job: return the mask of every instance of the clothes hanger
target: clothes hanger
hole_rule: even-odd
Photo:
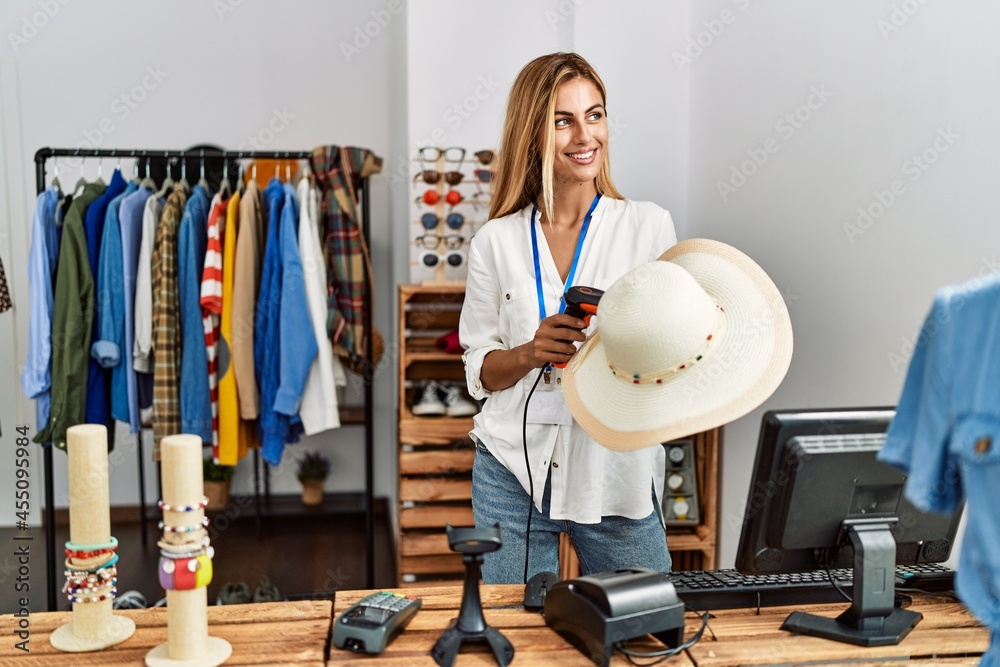
[[[145,171],[145,176],[140,185],[153,192],[156,192],[156,185],[155,180],[150,177],[150,160],[146,158]],[[143,150],[143,157],[145,158],[147,152]],[[137,162],[137,168],[138,166],[138,160]]]
[[[72,196],[75,197],[82,193],[87,183],[85,176],[85,158],[81,157],[80,168],[80,177],[74,186]],[[74,154],[79,157],[79,149]]]
[[[133,174],[132,181],[138,188],[141,184],[139,173],[139,164],[136,158],[136,152],[134,149],[130,152],[130,156],[133,160]]]
[[[53,162],[54,168],[54,174],[53,178],[51,182],[51,187],[55,188],[61,194],[62,188],[58,175],[59,171],[58,164],[58,159],[54,158]]]
[[[186,195],[190,195],[191,191],[191,187],[186,178],[186,153],[181,153],[181,179],[178,185],[184,192]],[[210,193],[208,193],[210,197]]]
[[[103,179],[102,172],[103,162],[103,158],[98,157],[98,174],[97,178],[95,182],[100,185],[107,185]]]
[[[175,183],[171,175],[171,165],[168,154],[165,151],[164,156],[166,160],[166,176],[162,184],[160,191],[156,192],[153,196],[159,198],[165,197],[169,194]]]
[[[204,149],[200,149],[200,175],[198,183],[206,192],[211,197],[211,188],[205,176],[205,172]]]
[[[219,189],[219,195],[224,200],[229,198],[232,193],[232,189],[228,175],[228,167],[229,161],[228,156],[224,156],[223,170],[223,174]]]
[[[238,172],[237,177],[237,191],[242,197],[246,189],[246,185],[244,177],[244,165],[242,159],[238,158],[237,165]]]

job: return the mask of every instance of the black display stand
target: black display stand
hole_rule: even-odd
[[[896,544],[891,529],[896,519],[846,520],[842,528],[854,549],[853,597],[851,606],[835,619],[794,611],[781,626],[783,630],[863,646],[877,646],[896,645],[924,618],[918,613],[894,607],[895,566]]]
[[[483,554],[498,550],[502,544],[498,527],[481,529],[473,528],[454,528],[446,526],[450,549],[463,554],[465,573],[462,602],[459,615],[442,634],[432,649],[432,656],[440,667],[451,667],[464,642],[487,642],[499,665],[506,666],[513,660],[515,651],[510,642],[497,630],[486,623],[482,608],[479,587],[481,566],[483,562]]]
[[[168,160],[181,159],[185,165],[191,160],[198,160],[203,168],[206,162],[227,163],[231,160],[254,159],[308,160],[313,154],[309,151],[229,151],[210,148],[195,148],[190,150],[106,149],[54,148],[40,148],[35,154],[36,180],[37,195],[46,190],[46,164],[49,159],[60,157],[72,157],[81,159],[120,158],[138,159],[147,165],[156,164],[160,173],[167,173]],[[364,505],[366,541],[366,588],[374,588],[374,566],[373,433],[373,335],[368,335],[366,343],[366,360],[363,367],[365,446],[365,476]],[[44,446],[43,451],[44,506],[44,523],[46,542],[46,569],[48,610],[57,611],[57,549],[55,542],[55,503],[52,446]],[[146,525],[147,513],[142,437],[142,429],[138,434],[138,473],[140,518],[143,547],[147,547]],[[370,237],[370,223],[368,179],[364,178],[362,188],[361,211],[362,233],[366,243]],[[254,451],[254,483],[257,515],[256,522],[258,537],[261,529],[260,476],[258,454]],[[372,313],[372,287],[369,274],[365,271],[366,287],[364,305],[370,329]]]

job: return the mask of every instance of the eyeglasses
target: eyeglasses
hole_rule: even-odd
[[[471,196],[470,201],[475,211],[478,213],[480,212],[480,207],[488,211],[491,203],[491,195],[486,192],[477,192]]]
[[[494,172],[488,169],[475,169],[473,173],[478,181],[484,183],[490,183]]]
[[[435,162],[443,156],[447,162],[451,162],[460,163],[464,160],[466,152],[465,148],[459,147],[450,147],[446,148],[432,147],[421,147],[418,154],[421,161]]]
[[[490,150],[480,150],[474,154],[477,159],[484,165],[489,165],[493,161],[494,157],[494,151]]]
[[[420,264],[427,268],[435,268],[442,263],[446,267],[457,268],[465,264],[465,254],[458,250],[451,250],[446,253],[439,253],[435,251],[426,251],[421,254],[420,259]]]
[[[444,235],[432,234],[426,234],[416,237],[416,242],[422,247],[426,249],[433,250],[438,246],[439,242],[443,241],[446,248],[451,250],[455,250],[461,248],[465,242],[465,237],[457,234]]]
[[[460,213],[455,212],[446,216],[445,222],[448,227],[454,230],[460,229],[465,224],[464,216]],[[426,213],[421,216],[421,223],[424,228],[431,230],[437,228],[441,221],[441,217],[433,213]]]

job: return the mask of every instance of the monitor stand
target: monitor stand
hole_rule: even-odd
[[[782,625],[782,629],[801,634],[864,646],[882,646],[899,644],[922,618],[922,614],[894,607],[895,564],[896,544],[891,529],[897,519],[880,519],[846,520],[841,529],[854,548],[853,602],[850,607],[835,619],[794,611]]]

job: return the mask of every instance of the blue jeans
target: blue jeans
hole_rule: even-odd
[[[667,548],[665,533],[654,497],[654,510],[649,516],[638,520],[617,516],[604,516],[599,524],[584,524],[566,520],[549,519],[551,486],[547,477],[541,513],[535,509],[532,516],[528,576],[545,571],[559,572],[558,546],[560,533],[567,533],[575,548],[583,575],[633,567],[643,567],[665,572],[671,570],[671,558]],[[489,584],[510,584],[523,583],[525,556],[525,532],[530,498],[515,476],[482,445],[477,443],[473,472],[472,500],[475,522],[479,528],[499,524],[503,543],[501,549],[484,555],[483,582]]]

